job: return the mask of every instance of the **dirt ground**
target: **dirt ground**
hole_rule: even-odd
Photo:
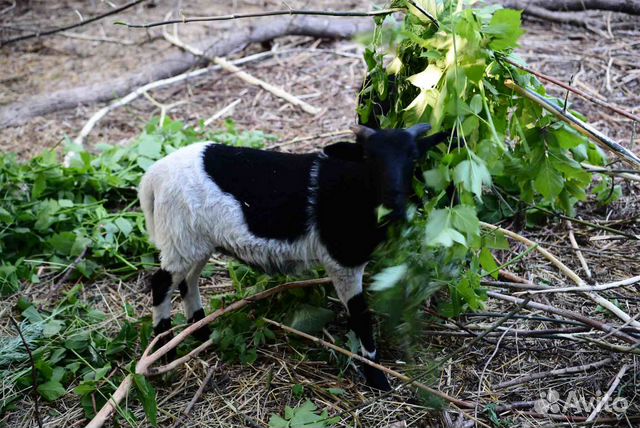
[[[560,333],[551,339],[517,334],[521,331],[561,328],[558,318],[537,310],[523,310],[521,318],[512,319],[502,329],[449,362],[432,386],[453,396],[480,403],[478,410],[468,410],[460,421],[457,409],[433,410],[420,405],[409,388],[370,403],[375,393],[362,385],[353,369],[342,376],[332,363],[299,359],[300,350],[281,334],[277,343],[261,351],[257,362],[250,367],[227,366],[206,391],[183,426],[268,426],[269,415],[299,401],[290,391],[296,382],[305,385],[305,396],[331,415],[342,414],[341,427],[474,427],[474,421],[487,403],[511,404],[524,410],[504,413],[501,419],[503,427],[574,426],[572,421],[558,414],[555,420],[533,416],[530,403],[546,397],[550,388],[559,392],[563,405],[570,393],[587,401],[601,396],[624,363],[630,368],[618,390],[630,403],[620,426],[639,426],[633,417],[640,415],[638,360],[589,345],[580,334]],[[239,129],[262,130],[280,137],[274,148],[287,151],[312,150],[343,137],[355,120],[355,99],[365,71],[361,46],[352,41],[330,41],[287,36],[266,47],[284,52],[243,66],[248,73],[277,85],[323,111],[314,117],[271,94],[224,72],[215,72],[149,93],[155,103],[144,96],[104,117],[88,138],[89,147],[102,142],[125,144],[139,134],[145,123],[160,112],[157,104],[177,104],[168,114],[193,125],[239,100],[229,113],[209,124],[212,129],[223,126],[224,117],[233,117]],[[116,18],[136,22],[160,20],[169,12],[180,10],[185,16],[214,15],[290,7],[296,9],[367,9],[371,5],[354,1],[244,0],[217,2],[197,1],[149,1],[120,14],[70,32],[0,48],[0,106],[36,95],[91,82],[106,81],[178,50],[162,38],[160,29],[138,30],[110,25]],[[598,25],[588,29],[527,19],[519,54],[536,69],[634,113],[640,115],[640,19],[612,13],[587,12]],[[88,105],[35,118],[22,126],[0,129],[0,150],[17,152],[25,158],[46,148],[59,145],[65,136],[75,137],[91,115],[104,105]],[[607,239],[607,233],[574,223],[574,233],[594,278],[589,283],[605,283],[637,275],[640,270],[640,241]],[[108,1],[32,1],[14,3],[0,0],[0,39],[17,34],[12,28],[39,28],[108,10]],[[513,306],[491,299],[483,313],[428,326],[422,364],[441,357],[470,340],[459,325],[476,332],[497,320],[495,313],[507,313]],[[158,383],[162,426],[170,426],[192,397],[205,375],[207,366],[220,364],[213,352],[177,371],[173,384]],[[589,202],[580,206],[578,218],[640,234],[638,183],[620,180],[624,197],[606,209]],[[572,95],[573,106],[587,116],[595,127],[633,150],[639,139],[632,121]],[[87,297],[101,307],[120,306],[123,298],[142,316],[150,305],[138,282],[116,284],[106,281],[87,287]],[[552,221],[546,228],[521,232],[550,250],[583,277],[585,272],[569,242],[567,226],[563,221]],[[542,257],[534,253],[511,270],[534,282],[564,286],[573,284]],[[181,25],[180,37],[188,44],[250,24],[247,20]],[[45,427],[79,427],[85,423],[79,403],[70,397],[62,406],[46,409]],[[611,356],[611,361],[595,370],[544,377],[511,387],[497,388],[500,383],[528,374],[601,361]],[[594,317],[596,305],[578,293],[543,296],[539,301]],[[601,293],[630,314],[640,314],[640,298],[632,286]],[[35,427],[32,401],[26,396],[19,410],[2,418],[0,426]],[[397,360],[399,351],[384,350],[383,364],[403,372],[408,366]],[[202,285],[205,295],[229,284],[226,275],[218,275]],[[250,46],[231,57],[241,57],[263,50],[265,46]],[[338,398],[325,393],[325,388],[340,386],[346,393]],[[331,332],[344,335],[345,322],[337,322]],[[517,243],[505,260],[526,249]],[[15,301],[0,302],[0,310],[14,305]],[[130,407],[142,419],[142,407]],[[31,287],[26,292],[37,296],[39,291]],[[573,416],[588,416],[588,412],[574,412]],[[565,94],[548,85],[554,94]],[[614,426],[613,421],[595,426]],[[3,320],[0,331],[8,330]]]

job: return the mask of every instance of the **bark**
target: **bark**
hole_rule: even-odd
[[[4,106],[0,108],[0,128],[20,125],[35,117],[85,104],[108,101],[126,95],[135,88],[154,81],[170,77],[184,72],[192,67],[202,65],[207,62],[207,58],[197,57],[189,53],[176,53],[168,56],[162,60],[148,65],[136,71],[107,82],[103,82],[57,91],[50,94],[41,94]],[[280,37],[290,35],[300,35],[321,38],[349,38],[358,33],[373,29],[372,19],[346,19],[307,17],[285,17],[256,22],[253,26],[248,26],[228,34],[224,39],[219,37],[208,39],[195,45],[206,53],[207,57],[225,56],[234,51],[241,49],[248,44],[265,42]]]
[[[516,8],[525,10],[529,7],[543,8],[552,11],[574,11],[597,10],[601,10],[625,13],[635,15],[640,15],[640,1],[636,0],[514,0],[503,3],[507,7]]]

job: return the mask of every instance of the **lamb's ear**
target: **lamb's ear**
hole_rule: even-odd
[[[423,123],[425,124],[417,124],[411,127],[405,130],[415,138],[417,138],[431,130],[431,125],[429,124]]]
[[[328,156],[332,158],[337,158],[350,161],[361,161],[363,158],[363,148],[361,144],[357,144],[346,142],[338,142],[324,147],[323,152]]]
[[[377,132],[376,130],[363,125],[359,125],[352,128],[352,130],[356,136],[356,141],[359,145],[366,141]]]
[[[426,137],[420,138],[416,141],[419,155],[420,159],[431,149],[436,147],[440,143],[447,141],[451,134],[450,132],[443,132]]]

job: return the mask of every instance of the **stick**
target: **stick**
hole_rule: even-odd
[[[569,292],[578,292],[601,291],[622,287],[636,284],[636,283],[640,282],[640,275],[633,277],[627,279],[599,285],[582,287],[564,287],[541,290],[532,290],[524,292],[527,294],[544,294],[548,293]]]
[[[211,366],[208,370],[204,379],[192,398],[186,406],[182,413],[181,417],[178,417],[172,426],[172,428],[176,428],[182,424],[184,420],[189,417],[191,410],[201,396],[204,391],[217,367],[218,366]]]
[[[197,322],[192,324],[171,340],[152,353],[153,348],[161,337],[166,336],[169,331],[155,337],[147,347],[135,368],[135,373],[148,376],[154,373],[158,373],[158,369],[151,368],[152,365],[169,351],[177,346],[191,334],[203,326],[211,323],[224,314],[239,310],[256,301],[264,299],[287,290],[327,284],[331,282],[328,278],[319,278],[282,284],[235,302],[224,308],[220,309]],[[127,375],[107,402],[87,425],[86,428],[101,428],[117,407],[127,396],[133,381],[132,375]],[[181,362],[189,360],[182,357]],[[193,354],[199,347],[188,355]]]
[[[182,24],[194,22],[205,22],[231,20],[249,18],[287,15],[288,16],[298,15],[315,16],[352,17],[367,17],[384,15],[388,15],[397,12],[406,11],[402,8],[393,8],[391,9],[377,10],[365,12],[351,11],[330,11],[308,10],[296,10],[292,9],[241,14],[234,14],[214,16],[194,17],[183,17],[179,19],[175,19],[155,22],[142,24],[134,24],[123,21],[117,21],[113,23],[116,25],[121,25],[130,28],[149,28],[174,24]]]
[[[239,98],[223,108],[207,119],[203,123],[202,128],[205,128],[211,124],[211,123],[233,111],[234,107],[239,104],[243,99]]]
[[[322,110],[312,106],[282,89],[263,80],[257,78],[244,71],[224,58],[215,55],[211,60],[225,70],[233,74],[237,77],[250,84],[258,86],[278,97],[300,108],[309,114],[316,115]],[[191,46],[181,41],[177,34],[177,25],[173,35],[171,35],[163,29],[163,35],[166,40],[175,45],[197,56],[205,57],[209,58],[204,51]]]
[[[543,378],[553,376],[559,376],[567,374],[571,374],[590,370],[602,367],[612,362],[613,358],[607,358],[600,361],[583,365],[570,367],[543,372],[536,373],[524,376],[508,381],[500,383],[494,387],[496,389],[501,389]]]
[[[61,32],[83,26],[102,19],[109,16],[117,14],[134,6],[146,0],[135,0],[111,11],[93,17],[74,24],[68,25],[45,31],[39,31],[10,39],[0,43],[0,47],[20,41],[37,37],[41,37]]]
[[[26,340],[23,335],[19,325],[14,318],[10,314],[9,318],[11,322],[18,332],[19,335],[29,358],[31,366],[32,382],[31,394],[33,395],[34,403],[34,411],[37,423],[39,428],[43,428],[43,424],[39,410],[39,396],[37,390],[38,385],[37,380],[37,373],[33,356],[30,348]]]
[[[629,367],[626,363],[620,369],[613,381],[610,387],[600,401],[596,407],[588,417],[586,422],[591,422],[595,419],[611,396],[624,376]]]
[[[148,91],[173,84],[209,73],[221,69],[221,67],[216,65],[195,70],[184,73],[165,79],[158,80],[139,87],[124,97],[111,103],[94,113],[84,126],[74,142],[81,146],[84,144],[85,140],[94,128],[98,121],[114,110],[131,102]],[[282,52],[272,51],[266,51],[232,61],[235,64],[243,64],[277,54]]]
[[[66,282],[69,278],[71,274],[75,271],[78,265],[85,257],[88,250],[87,246],[78,257],[73,261],[71,265],[68,266],[66,271],[63,276],[51,289],[47,296],[47,300],[52,300],[58,293],[60,289]]]
[[[541,310],[545,312],[554,314],[573,320],[578,321],[586,325],[604,332],[606,333],[610,333],[630,344],[636,344],[636,340],[632,337],[625,333],[618,331],[612,326],[603,322],[589,318],[579,313],[562,309],[536,302],[530,300],[525,306],[529,308]],[[488,296],[501,300],[517,304],[521,304],[525,301],[517,297],[506,295],[492,291],[487,291]]]
[[[427,392],[445,400],[461,408],[473,409],[476,404],[452,397],[438,390],[432,388],[420,382],[416,381],[401,373],[374,362],[366,358],[319,338],[267,318],[263,318],[264,321],[281,329],[289,333],[297,335],[329,349],[333,350],[353,359],[382,371],[387,374],[417,387]]]
[[[568,230],[569,238],[572,248],[574,249],[583,269],[590,280],[592,278],[592,274],[581,251],[575,238],[572,225],[570,221],[566,220],[565,222],[567,226]]]
[[[596,104],[607,108],[623,116],[640,123],[640,116],[634,114],[626,111],[618,107],[601,100],[581,90],[552,77],[518,63],[508,58],[504,58],[505,61],[518,68],[534,75],[544,80],[554,84],[574,93]]]
[[[493,230],[498,230],[511,238],[530,246],[536,246],[536,250],[562,271],[567,276],[572,280],[580,287],[587,287],[587,283],[583,280],[574,272],[547,250],[528,239],[516,233],[497,226],[492,225],[484,222],[479,222],[482,227]],[[640,322],[635,321],[627,314],[608,300],[598,295],[593,290],[582,292],[590,299],[612,313],[625,322],[631,321],[632,327],[640,328]]]
[[[640,168],[640,158],[632,152],[596,129],[578,119],[572,115],[563,113],[561,108],[552,104],[540,95],[518,85],[508,78],[504,83],[506,87],[510,88],[522,96],[534,102],[553,114],[558,118],[602,147],[610,150],[622,159]]]

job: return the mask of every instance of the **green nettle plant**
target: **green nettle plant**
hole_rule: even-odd
[[[18,291],[21,281],[39,282],[38,269],[45,265],[47,273],[66,270],[76,258],[76,272],[86,278],[95,278],[106,271],[125,277],[154,264],[155,250],[151,247],[144,231],[144,218],[138,207],[136,188],[143,173],[156,160],[179,148],[198,141],[209,140],[225,144],[261,148],[270,137],[259,131],[237,131],[233,123],[228,121],[226,130],[217,132],[204,132],[178,121],[166,120],[160,126],[157,119],[153,119],[138,138],[128,147],[101,144],[96,147],[98,153],[91,153],[69,143],[68,148],[76,153],[68,167],[63,166],[58,154],[51,149],[25,162],[19,161],[13,153],[0,153],[0,297]]]
[[[392,322],[406,333],[416,333],[422,305],[439,289],[447,287],[451,299],[438,308],[444,315],[452,316],[468,309],[478,310],[486,296],[479,283],[484,275],[497,275],[498,268],[490,250],[508,248],[504,237],[493,233],[481,235],[479,220],[494,222],[524,212],[527,220],[535,218],[535,206],[571,214],[577,202],[585,200],[593,176],[583,169],[580,162],[602,165],[605,160],[604,154],[584,137],[530,100],[519,97],[504,84],[508,80],[537,93],[559,106],[565,106],[563,101],[547,95],[544,87],[534,76],[508,64],[504,59],[524,63],[513,52],[521,35],[521,12],[494,5],[469,9],[470,1],[452,0],[397,0],[391,6],[407,8],[408,12],[401,26],[380,17],[365,55],[369,76],[359,97],[358,113],[363,123],[377,123],[383,128],[407,127],[419,123],[431,123],[434,132],[447,132],[450,136],[448,145],[430,153],[423,165],[424,181],[416,180],[414,187],[422,202],[411,210],[409,226],[395,231],[396,235],[377,255],[378,274],[374,276],[373,290],[377,291],[377,308],[389,314]],[[598,195],[603,202],[608,202],[619,194],[602,185]],[[422,11],[429,13],[438,20],[438,27]],[[584,120],[580,114],[568,108],[567,113]]]

